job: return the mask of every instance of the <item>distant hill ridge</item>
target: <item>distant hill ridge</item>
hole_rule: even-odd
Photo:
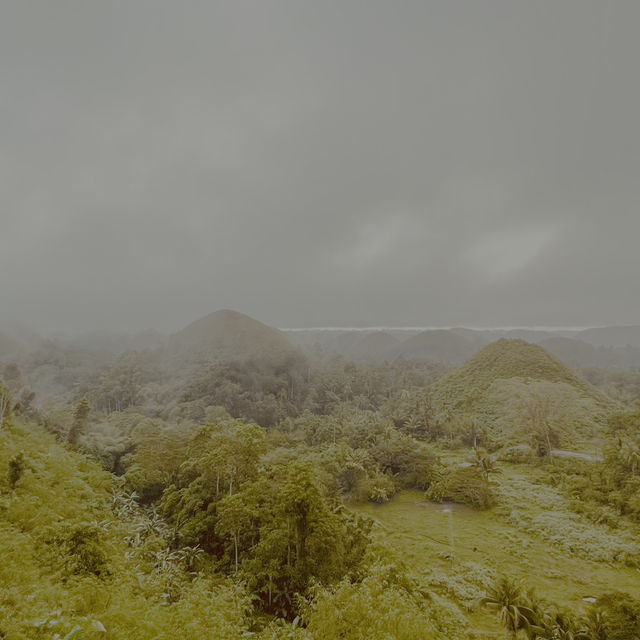
[[[397,358],[410,359],[423,359],[450,364],[462,363],[483,347],[501,338],[525,340],[530,343],[540,344],[565,363],[581,367],[602,367],[622,370],[640,366],[640,326],[613,326],[587,329],[569,328],[499,328],[489,329],[449,328],[432,328],[420,329],[415,327],[345,328],[334,327],[282,330],[296,345],[309,350],[319,347],[328,352],[333,351],[348,359],[373,362],[393,361]]]
[[[487,342],[486,338],[471,331],[455,329],[449,330],[435,329],[424,331],[400,343],[393,351],[393,357],[414,358],[422,358],[438,362],[455,363],[461,362],[470,357]]]
[[[214,312],[192,323],[170,338],[169,346],[172,351],[195,354],[204,357],[216,359],[247,357],[257,355],[291,354],[297,351],[295,347],[282,332],[239,312],[225,309]]]

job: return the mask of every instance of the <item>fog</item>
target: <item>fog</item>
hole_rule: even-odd
[[[2,2],[0,13],[0,328],[15,323],[41,331],[136,330],[151,327],[170,332],[217,308],[234,308],[275,326],[586,326],[640,322],[639,251],[640,86],[637,80],[639,4],[635,2],[410,2],[78,2]]]

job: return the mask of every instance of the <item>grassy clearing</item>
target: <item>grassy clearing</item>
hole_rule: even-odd
[[[378,522],[378,535],[403,558],[410,567],[439,593],[453,599],[467,611],[472,627],[487,637],[501,637],[500,629],[491,616],[477,607],[476,602],[496,575],[507,574],[534,588],[538,596],[578,612],[585,608],[584,598],[615,590],[624,591],[640,598],[640,571],[614,559],[617,547],[634,549],[635,541],[640,541],[638,529],[625,523],[620,529],[612,530],[592,523],[568,511],[564,499],[553,489],[535,484],[533,470],[523,465],[505,465],[501,476],[495,481],[498,504],[488,511],[476,511],[466,506],[426,503],[421,492],[402,492],[392,502],[380,506],[368,504],[356,508]]]

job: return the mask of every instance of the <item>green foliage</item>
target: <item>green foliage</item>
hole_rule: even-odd
[[[97,576],[108,575],[107,558],[104,548],[105,544],[102,531],[98,526],[86,523],[79,523],[64,528],[56,533],[51,542],[59,547],[65,558],[65,568],[67,573],[82,574],[93,574]]]
[[[14,489],[22,476],[26,468],[25,458],[23,452],[19,452],[10,458],[8,466],[7,478],[10,489]]]
[[[440,469],[426,494],[427,499],[438,502],[449,501],[456,503],[465,504],[478,509],[486,509],[494,503],[494,496],[490,486],[486,472],[475,465],[470,464],[466,466],[455,466]]]
[[[66,440],[72,445],[76,445],[81,434],[86,430],[88,422],[88,417],[90,413],[91,409],[88,401],[85,396],[76,407],[73,414],[73,420]]]
[[[633,567],[640,563],[640,547],[635,529],[619,518],[612,527],[605,521],[591,522],[574,511],[568,499],[562,495],[561,491],[542,484],[532,484],[521,478],[514,478],[509,485],[503,484],[495,488],[500,503],[508,506],[508,521],[520,530],[532,533],[568,553],[599,562],[618,563]],[[548,472],[545,468],[542,478]]]
[[[217,555],[221,554],[221,541],[215,530],[217,518],[217,504],[227,495],[231,496],[241,488],[243,484],[254,480],[258,474],[258,463],[265,446],[266,432],[259,426],[231,420],[217,425],[209,425],[200,429],[188,442],[186,461],[180,465],[180,473],[176,483],[171,485],[165,490],[160,503],[162,513],[174,527],[177,539],[182,544],[202,546],[206,551]]]
[[[386,474],[382,473],[378,473],[366,478],[358,487],[359,492],[354,494],[356,498],[362,500],[367,499],[372,502],[380,504],[388,501],[392,498],[396,491],[396,487],[392,479]]]
[[[204,407],[211,406],[221,407],[234,417],[256,422],[264,427],[273,427],[288,416],[294,416],[298,414],[302,405],[307,389],[303,374],[306,367],[297,352],[291,352],[281,358],[275,358],[268,356],[257,356],[247,359],[235,359],[222,361],[206,365],[191,376],[182,389],[179,398],[181,403],[201,402]]]
[[[414,360],[410,361],[398,360],[394,362],[380,365],[365,365],[348,362],[337,356],[323,366],[316,366],[312,371],[309,392],[303,406],[315,415],[324,416],[338,415],[345,407],[372,411],[381,410],[387,415],[398,419],[396,426],[400,428],[403,418],[407,417],[403,410],[406,406],[398,407],[399,397],[405,392],[411,396],[421,394],[442,372],[442,366],[426,361]]]
[[[145,420],[136,426],[131,435],[132,443],[131,450],[127,458],[125,478],[128,487],[137,493],[143,503],[149,503],[159,498],[166,487],[177,481],[180,467],[187,460],[189,443],[194,434],[194,429],[187,424],[168,426],[156,421]]]
[[[0,633],[13,640],[121,638],[151,640],[254,637],[261,640],[382,639],[490,637],[498,623],[477,605],[480,595],[490,596],[507,631],[552,640],[625,639],[623,629],[636,631],[637,603],[631,595],[601,598],[587,617],[566,614],[559,606],[576,605],[577,576],[571,576],[571,602],[565,601],[566,571],[598,576],[596,595],[605,582],[637,595],[632,569],[640,559],[635,518],[640,509],[639,411],[611,417],[604,463],[554,460],[518,467],[496,466],[496,449],[510,439],[529,443],[546,455],[557,443],[593,433],[613,405],[541,349],[507,341],[429,390],[436,373],[426,364],[399,362],[377,366],[357,366],[338,358],[311,369],[293,351],[280,360],[262,353],[243,360],[198,361],[198,352],[168,354],[182,367],[178,376],[162,376],[162,358],[147,352],[128,353],[77,387],[75,411],[61,402],[38,409],[49,430],[75,447],[61,446],[36,426],[20,421],[32,413],[28,392],[0,433],[0,553],[7,561],[0,568]],[[544,603],[514,583],[491,585],[504,568],[552,590],[556,602]],[[406,488],[426,490],[429,500],[460,502],[476,510],[451,505],[447,512]],[[387,549],[403,539],[403,564],[388,559]],[[406,523],[390,520],[385,514],[406,509]],[[459,446],[474,446],[474,455],[464,462]],[[26,388],[20,376],[13,376],[19,399]],[[263,425],[248,423],[231,415],[254,419]]]
[[[544,630],[538,624],[538,617],[532,607],[531,600],[524,594],[520,585],[505,577],[501,577],[492,588],[489,593],[481,602],[487,607],[496,610],[499,621],[509,635],[515,638],[519,630],[525,630],[530,637],[535,637],[536,632]]]
[[[525,631],[527,637],[536,640],[636,640],[640,635],[640,602],[625,593],[616,592],[601,595],[585,616],[580,617],[570,611],[562,611],[543,601],[539,601],[531,591],[524,592],[522,586],[503,576],[493,586],[481,602],[486,606],[495,610],[502,625],[510,636],[515,638],[520,630]]]
[[[611,415],[604,443],[604,459],[584,464],[557,462],[545,478],[549,483],[562,488],[565,494],[573,499],[574,510],[591,514],[595,520],[607,519],[611,521],[618,520],[620,516],[626,516],[640,523],[640,411],[636,408],[631,410],[617,412]]]
[[[6,421],[11,415],[12,402],[10,390],[0,380],[0,430],[2,429]]]
[[[386,501],[400,488],[417,488],[424,489],[429,485],[436,462],[436,456],[428,445],[395,428],[389,420],[375,412],[353,409],[345,409],[340,416],[321,417],[307,413],[286,425],[290,431],[300,432],[308,444],[321,452],[319,462],[332,477],[342,493],[355,500],[372,500],[378,502]]]
[[[502,339],[485,347],[464,364],[440,379],[433,386],[432,401],[434,410],[442,422],[456,418],[460,426],[456,429],[461,436],[464,432],[462,427],[468,419],[476,420],[478,429],[488,431],[493,439],[497,439],[504,443],[505,437],[516,437],[521,440],[524,431],[527,442],[537,431],[545,442],[546,436],[555,431],[565,430],[570,433],[593,434],[596,427],[604,424],[608,412],[615,408],[615,403],[539,346],[522,341]]]
[[[111,476],[79,454],[68,451],[34,425],[25,427],[17,423],[0,438],[0,460],[10,460],[22,454],[29,465],[11,492],[7,465],[0,479],[0,582],[0,630],[11,640],[53,639],[68,636],[96,640],[107,637],[123,637],[133,640],[172,640],[177,637],[198,640],[210,634],[219,638],[239,639],[248,627],[249,599],[242,589],[215,575],[203,565],[194,575],[182,553],[173,559],[162,527],[134,502],[120,495]]]
[[[640,635],[640,601],[633,598],[627,594],[618,592],[605,594],[598,598],[594,608],[597,614],[591,616],[591,620],[596,623],[591,625],[601,636],[596,636],[597,640],[601,637],[605,640],[636,640]]]
[[[385,413],[389,416],[396,428],[419,440],[428,440],[432,441],[444,435],[443,425],[436,417],[430,393],[424,389],[417,389],[412,391],[404,390],[394,395],[387,403],[384,408]]]
[[[123,354],[100,378],[99,382],[88,390],[93,406],[106,411],[122,411],[136,404],[139,399],[143,381],[152,379],[152,374],[145,371],[144,356],[135,351]]]
[[[486,402],[488,406],[484,411],[485,418],[491,421],[493,432],[517,438],[520,441],[531,445],[535,453],[540,456],[550,456],[552,449],[576,439],[576,436],[592,436],[605,422],[605,415],[592,397],[586,396],[578,389],[566,383],[518,378],[512,378],[508,380],[497,379],[486,392]]]
[[[305,595],[313,580],[320,584],[328,584],[350,573],[358,566],[366,548],[368,525],[361,520],[354,520],[343,510],[337,510],[328,497],[313,467],[300,461],[266,471],[256,481],[244,485],[240,492],[224,498],[217,506],[216,531],[224,540],[225,560],[235,573],[240,567],[250,589],[256,594],[265,610],[292,618],[297,611],[296,594]]]
[[[395,568],[383,565],[374,565],[366,578],[358,583],[345,579],[333,588],[314,588],[312,601],[303,607],[303,617],[311,637],[326,640],[413,640],[417,638],[429,638],[435,640],[454,640],[466,637],[466,623],[455,607],[448,606],[432,594],[422,593],[405,580],[394,579]]]

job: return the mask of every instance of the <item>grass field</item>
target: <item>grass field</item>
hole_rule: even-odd
[[[437,592],[456,601],[465,610],[474,628],[484,637],[502,637],[502,632],[492,616],[478,607],[477,602],[496,575],[504,574],[523,581],[524,585],[533,587],[538,596],[574,611],[587,607],[583,599],[619,589],[640,598],[640,571],[613,559],[619,548],[636,550],[640,536],[636,527],[627,523],[614,531],[592,523],[571,512],[562,496],[552,488],[535,484],[534,471],[523,465],[505,465],[499,478],[495,481],[498,504],[487,511],[477,511],[461,505],[427,503],[421,492],[403,492],[387,504],[379,506],[371,504],[358,506],[357,510],[373,518],[377,524],[377,534],[424,580]],[[610,558],[610,561],[597,560],[591,558]]]

